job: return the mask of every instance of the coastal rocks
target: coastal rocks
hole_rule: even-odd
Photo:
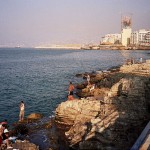
[[[149,99],[150,83],[149,64],[136,64],[134,65],[121,67],[120,71],[114,73],[108,74],[102,79],[96,82],[97,87],[89,93],[94,96],[90,98],[83,98],[80,100],[67,101],[60,104],[56,110],[56,115],[55,120],[56,124],[59,129],[64,131],[65,137],[69,143],[70,146],[76,149],[115,149],[130,149],[144,127],[150,119],[150,104]],[[82,89],[83,93],[89,92],[87,88]],[[110,82],[107,85],[106,82]]]
[[[66,130],[71,129],[67,132],[66,133],[66,137],[68,134],[68,139],[72,139],[72,143],[79,141],[76,139],[80,139],[81,140],[87,129],[87,126],[89,126],[89,123],[96,124],[94,123],[100,121],[102,124],[102,128],[98,130],[102,131],[103,129],[103,125],[107,126],[106,123],[106,122],[110,122],[106,118],[102,121],[101,119],[97,118],[100,115],[103,118],[114,111],[115,109],[113,106],[101,103],[100,101],[94,100],[96,101],[84,100],[75,100],[71,101],[67,101],[62,103],[57,107],[56,112],[55,122],[58,128],[61,129]],[[78,136],[71,132],[76,132],[77,134],[80,132],[79,136]],[[62,125],[68,126],[68,128],[63,128],[64,126]],[[117,112],[115,113],[116,115],[117,113]],[[114,114],[112,115],[116,116]],[[95,119],[96,117],[96,120],[93,119]],[[70,137],[73,136],[72,138]],[[73,139],[75,138],[76,140]],[[74,140],[75,142],[73,142]]]
[[[91,94],[89,88],[85,87],[86,88],[82,89],[81,90],[76,92],[76,94],[77,96],[82,98],[85,97],[93,96],[93,94]]]
[[[83,141],[88,141],[95,138],[95,142],[101,139],[104,143],[109,143],[110,145],[109,139],[104,138],[102,134],[105,129],[114,124],[116,119],[119,117],[119,113],[117,112],[115,107],[112,105],[108,105],[96,100],[91,101],[87,100],[76,100],[72,101],[67,101],[62,103],[57,107],[56,112],[55,122],[58,129],[66,131],[65,135],[69,142],[70,146],[74,146],[78,143]],[[81,147],[83,147],[83,142],[82,144],[80,143]],[[100,144],[99,142],[98,147]]]
[[[24,141],[28,141],[32,143],[33,143],[38,146],[40,150],[48,150],[49,148],[54,149],[59,149],[60,145],[61,146],[59,142],[58,144],[58,140],[59,138],[57,134],[57,131],[55,131],[55,127],[54,118],[52,117],[43,117],[40,119],[39,119],[41,115],[37,115],[33,114],[35,115],[28,115],[31,116],[34,118],[36,118],[29,122],[26,119],[26,122],[18,122],[13,129],[11,133],[11,136],[13,136],[17,137],[18,140]],[[18,143],[21,144],[23,143]]]
[[[104,137],[103,133],[109,126],[113,125],[115,121],[119,116],[118,112],[116,111],[111,111],[111,113],[108,117],[108,113],[107,115],[102,112],[99,113],[103,116],[102,118],[98,117],[94,118],[94,116],[90,121],[82,123],[80,122],[75,123],[70,129],[67,133],[66,131],[65,134],[69,140],[70,144],[70,146],[74,146],[75,145],[79,142],[81,142],[80,145],[82,147],[83,147],[83,143],[82,143],[83,141],[85,145],[86,144],[92,139],[93,142],[97,142],[96,141],[100,144],[96,145],[99,146],[101,145],[101,143],[109,144],[113,141],[112,140],[108,135],[106,139],[106,137]],[[91,147],[93,150],[93,146],[95,147],[91,141],[91,144],[89,145],[93,145]],[[110,109],[114,110],[113,107]],[[107,117],[104,117],[105,116]],[[111,135],[110,136],[111,138]],[[85,149],[85,146],[84,147]]]
[[[28,116],[27,117],[28,121],[41,119],[43,117],[42,114],[34,113],[33,113]]]
[[[83,122],[83,123],[88,121],[92,119],[90,118],[96,117],[100,110],[100,102],[96,101],[84,100],[74,100],[72,101],[67,101],[60,104],[56,109],[55,124],[56,122],[57,127],[61,129],[62,127],[65,130],[67,130],[73,125],[78,122]]]
[[[82,89],[86,88],[87,84],[85,83],[81,84],[78,84],[76,87],[76,89]]]
[[[96,76],[92,78],[90,82],[91,84],[89,85],[86,83],[79,84],[75,87],[77,88],[76,95],[81,98],[86,97],[88,97],[100,95],[101,92],[103,96],[104,93],[102,89],[104,89],[106,86],[106,91],[107,89],[107,87],[111,87],[111,86],[110,82],[105,78],[109,75],[107,74],[97,74]],[[101,89],[99,88],[100,86],[101,88]],[[94,85],[94,89],[93,87]]]
[[[122,95],[127,96],[131,89],[131,85],[132,87],[133,85],[132,79],[128,79],[124,78],[122,79],[111,87],[110,91],[107,93],[108,96],[104,98],[107,99],[109,97],[109,98]]]
[[[122,65],[124,66],[120,67],[120,71],[124,73],[129,73],[141,75],[150,75],[150,64],[148,59],[146,62],[147,63],[138,64],[126,65]]]
[[[19,122],[14,124],[14,130],[12,132],[13,135],[19,135],[17,134],[26,135],[29,133],[30,127],[28,126],[30,122],[31,123],[36,122],[42,118],[44,116],[42,115],[37,113],[33,113],[29,115],[28,114],[27,119],[26,117],[23,121],[19,121]],[[46,124],[48,123],[44,124],[42,124],[43,128],[47,128],[45,127],[49,128],[50,125],[51,127],[50,123]],[[37,127],[36,128],[37,130]]]
[[[134,77],[127,79],[122,79],[112,87],[108,93],[108,96],[104,97],[104,103],[111,104],[113,104],[118,107],[118,111],[119,110],[127,112],[123,115],[120,115],[124,118],[125,120],[125,118],[129,120],[130,119],[138,120],[144,117],[147,113],[147,105],[149,101],[145,95],[146,95],[146,90],[147,88],[146,83],[149,81],[148,78]],[[139,113],[136,113],[137,112]]]
[[[23,124],[16,124],[15,129],[14,127],[13,134],[16,135],[20,134],[23,135],[27,135],[29,131],[29,127],[28,129],[27,125]]]
[[[25,150],[39,150],[39,147],[32,143],[29,143],[31,142],[24,140],[26,141],[16,140],[17,141],[13,144],[12,145],[13,149],[18,149],[22,150],[20,149]]]

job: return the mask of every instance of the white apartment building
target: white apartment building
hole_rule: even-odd
[[[121,32],[121,42],[123,46],[128,46],[130,44],[132,29],[129,27],[125,28],[123,28]]]
[[[120,43],[121,39],[121,34],[115,33],[117,34],[107,34],[103,37],[101,39],[101,44],[113,44],[118,43],[116,44]]]
[[[131,35],[131,44],[137,45],[150,46],[150,30],[141,29],[141,30],[133,32]]]

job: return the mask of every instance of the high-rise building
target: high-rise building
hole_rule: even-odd
[[[130,43],[132,30],[131,25],[131,17],[129,16],[122,16],[121,21],[121,42],[123,46],[128,46]]]

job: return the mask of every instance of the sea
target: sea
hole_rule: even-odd
[[[68,88],[69,82],[72,81],[74,85],[78,84],[84,80],[75,76],[75,75],[80,73],[98,71],[102,70],[106,70],[112,67],[124,64],[127,59],[134,58],[137,62],[141,57],[143,60],[150,59],[150,50],[120,50],[84,50],[46,49],[24,48],[0,48],[0,121],[7,119],[9,124],[11,124],[18,121],[19,117],[19,103],[23,100],[25,104],[25,117],[32,113],[40,113],[47,117],[54,115],[56,107],[62,102],[67,101]]]

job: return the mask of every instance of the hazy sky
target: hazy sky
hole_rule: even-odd
[[[0,0],[0,45],[5,45],[14,46],[18,45],[29,46],[34,46],[52,44],[77,43],[99,43],[101,36],[102,36],[108,33],[120,33],[120,29],[121,13],[132,13],[133,30],[138,30],[143,28],[150,29],[150,0]]]

